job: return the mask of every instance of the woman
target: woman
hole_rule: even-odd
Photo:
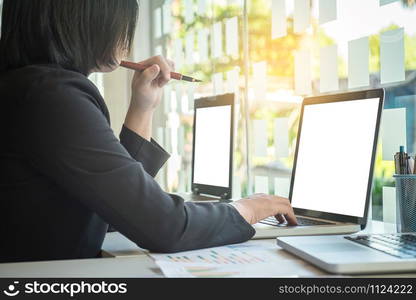
[[[140,246],[153,251],[170,252],[242,242],[251,238],[254,233],[253,224],[266,217],[279,214],[279,219],[284,221],[283,214],[290,223],[297,223],[288,200],[272,196],[258,195],[237,201],[232,205],[220,203],[186,203],[178,196],[165,193],[153,178],[169,156],[151,137],[153,113],[160,102],[163,87],[169,82],[173,64],[162,57],[153,57],[142,63],[150,66],[142,72],[136,72],[132,81],[132,98],[119,141],[110,128],[108,109],[98,90],[86,77],[92,72],[108,72],[117,68],[122,58],[127,55],[132,43],[138,10],[137,0],[74,0],[68,1],[46,0],[4,0],[3,4],[2,31],[0,46],[0,97],[2,105],[1,116],[4,146],[0,151],[1,168],[0,185],[0,224],[2,241],[0,251],[0,262],[17,261],[63,259],[96,257],[99,253],[109,224]]]

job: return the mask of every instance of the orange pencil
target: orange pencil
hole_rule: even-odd
[[[133,70],[140,71],[142,71],[148,67],[148,66],[142,64],[125,61],[121,61],[120,66]],[[202,82],[202,81],[179,73],[173,72],[170,73],[172,79],[187,81],[192,82]]]

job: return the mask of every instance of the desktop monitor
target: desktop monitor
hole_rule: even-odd
[[[193,143],[192,162],[192,192],[195,194],[205,194],[220,197],[223,199],[230,199],[232,194],[233,135],[234,113],[234,94],[226,94],[217,96],[202,98],[195,100],[194,109]]]

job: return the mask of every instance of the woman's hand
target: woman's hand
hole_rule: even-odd
[[[280,197],[263,194],[255,194],[251,196],[234,202],[232,204],[249,224],[254,224],[266,218],[271,216],[275,216],[279,223],[283,223],[286,221],[291,225],[296,225],[297,223],[295,215],[290,203],[288,199]]]
[[[130,105],[124,125],[149,141],[151,137],[152,120],[154,112],[161,100],[163,92],[163,87],[170,81],[170,72],[174,70],[174,63],[161,56],[156,56],[139,63],[148,66],[144,71],[136,71],[132,81],[132,95]]]

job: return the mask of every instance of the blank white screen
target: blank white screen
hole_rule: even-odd
[[[231,143],[230,145],[231,119],[231,105],[202,108],[197,108],[195,115],[195,141],[194,148],[194,183],[208,185],[224,187],[229,187],[230,159]]]
[[[363,217],[365,208],[374,137],[376,126],[378,109],[380,98],[321,104],[305,105],[296,168],[295,178],[292,195],[292,207],[359,217]]]

